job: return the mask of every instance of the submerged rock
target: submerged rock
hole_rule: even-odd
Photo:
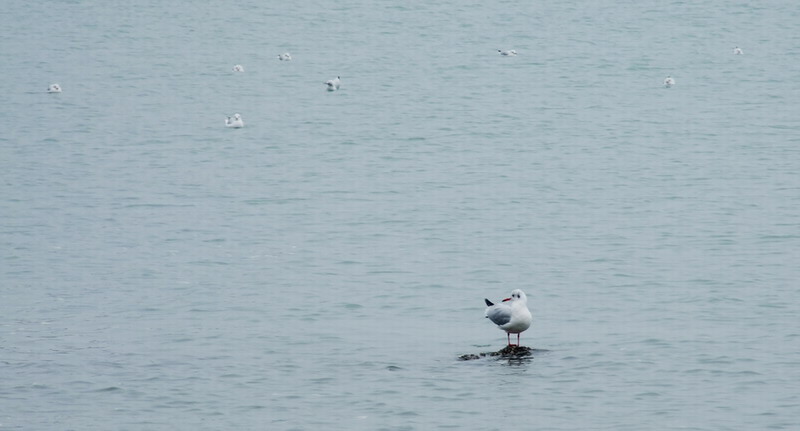
[[[498,359],[521,359],[533,356],[535,349],[524,346],[519,346],[509,345],[504,348],[496,352],[485,352],[477,354],[464,354],[459,357],[460,360],[470,360],[479,359],[485,357],[494,357]]]

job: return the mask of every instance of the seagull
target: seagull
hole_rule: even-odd
[[[501,56],[517,56],[517,52],[514,50],[509,50],[507,51],[497,49]]]
[[[667,88],[669,88],[675,85],[675,80],[670,76],[669,76],[665,78],[664,82],[664,86]]]
[[[484,315],[499,327],[498,328],[507,332],[508,345],[513,346],[510,341],[510,334],[517,334],[518,340],[516,346],[520,346],[520,333],[528,329],[532,322],[532,316],[527,306],[527,298],[524,292],[520,289],[516,289],[511,292],[511,297],[504,299],[500,304],[494,304],[486,298],[485,302],[488,307]]]
[[[241,128],[245,125],[242,119],[240,114],[236,113],[237,114],[234,114],[233,118],[229,117],[227,117],[225,123],[227,127],[234,128]]]
[[[292,59],[291,54],[287,52],[286,53],[280,54],[277,56],[279,60],[284,61],[291,61]]]
[[[742,49],[737,46],[733,50],[733,54],[738,55],[742,55],[743,53]]]
[[[60,93],[63,91],[62,90],[59,84],[55,83],[56,84],[51,84],[48,88],[48,93]]]
[[[341,83],[340,78],[338,75],[336,79],[326,81],[325,83],[327,86],[327,90],[330,91],[335,91],[339,89]]]
[[[244,69],[242,65],[238,64],[234,65],[232,70],[235,72],[244,72]]]

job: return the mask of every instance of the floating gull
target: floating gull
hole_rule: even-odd
[[[664,82],[664,86],[667,88],[669,88],[675,85],[675,80],[670,76],[669,76],[665,78]]]
[[[63,91],[62,90],[59,84],[55,83],[53,84],[51,84],[48,88],[48,93],[60,93]]]
[[[244,69],[242,65],[238,64],[234,65],[232,70],[235,72],[244,72]]]
[[[738,46],[733,49],[733,54],[738,55],[742,55],[743,53],[742,48],[741,50]]]
[[[336,79],[326,81],[325,83],[327,86],[327,90],[330,91],[335,91],[339,89],[341,83],[340,78],[338,75]]]
[[[277,56],[279,60],[284,61],[291,61],[292,59],[291,55],[289,52],[285,52],[287,53],[280,54]]]
[[[498,48],[498,52],[503,56],[517,56],[517,52],[514,50],[499,50]]]
[[[234,128],[241,128],[245,125],[242,119],[240,114],[236,113],[237,114],[234,114],[233,118],[229,117],[227,117],[225,123],[227,127]]]
[[[511,292],[511,297],[504,299],[501,303],[495,304],[485,298],[485,302],[488,307],[484,315],[499,327],[498,328],[507,332],[508,345],[512,345],[510,341],[510,334],[517,334],[518,339],[517,346],[519,346],[520,338],[520,333],[528,329],[532,322],[532,316],[527,306],[527,298],[524,292],[520,289],[516,289]]]

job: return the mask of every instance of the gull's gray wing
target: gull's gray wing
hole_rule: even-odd
[[[486,313],[486,317],[490,319],[494,323],[499,326],[505,325],[510,322],[511,318],[511,307],[505,304],[498,304],[487,308]]]

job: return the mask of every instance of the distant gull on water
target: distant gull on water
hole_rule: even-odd
[[[517,346],[520,346],[520,333],[528,329],[532,322],[532,316],[527,306],[527,298],[524,292],[520,289],[516,289],[511,292],[511,297],[503,299],[501,303],[495,304],[485,298],[485,302],[488,307],[485,313],[486,318],[488,318],[502,330],[504,330],[507,334],[508,345],[512,345],[510,339],[510,334],[517,334]]]
[[[245,125],[242,119],[240,114],[236,113],[237,114],[234,114],[233,118],[229,117],[227,117],[225,123],[227,127],[234,128],[241,128]]]
[[[738,55],[743,55],[743,53],[742,49],[737,46],[733,50],[733,54]]]
[[[498,49],[497,51],[499,52],[501,56],[517,56],[517,52],[514,50],[502,50]]]
[[[48,88],[48,93],[60,93],[63,91],[62,90],[59,84],[55,83],[53,84],[51,84]]]
[[[238,64],[234,65],[232,70],[235,72],[244,72],[244,69],[242,65]]]
[[[675,85],[675,81],[671,76],[667,76],[664,81],[664,87],[669,88],[670,88]]]
[[[278,59],[282,61],[291,61],[292,59],[291,54],[288,52],[281,54],[278,55]]]
[[[341,84],[341,81],[339,76],[338,75],[336,79],[329,80],[325,82],[328,91],[335,91],[339,89]]]

